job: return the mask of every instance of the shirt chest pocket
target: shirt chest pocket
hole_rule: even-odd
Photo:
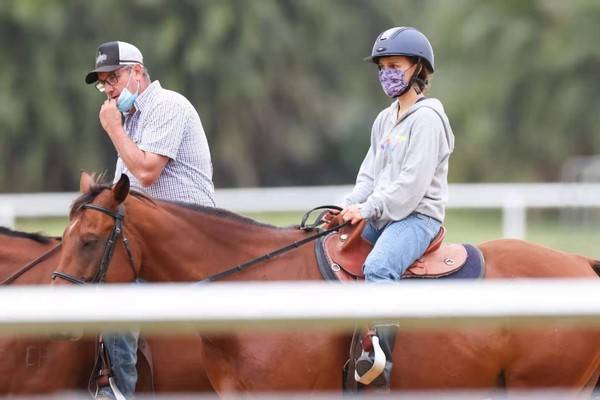
[[[125,126],[127,133],[128,137],[135,143],[133,144],[139,145],[142,141],[142,131],[143,130],[139,129],[140,125],[139,116],[134,116],[128,121]]]

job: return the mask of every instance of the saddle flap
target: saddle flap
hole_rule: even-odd
[[[366,223],[365,219],[355,226],[349,225],[345,226],[338,231],[327,236],[323,241],[325,252],[334,265],[336,265],[355,277],[363,277],[362,267],[367,256],[372,249],[372,245],[361,237],[361,235]]]
[[[431,278],[447,276],[459,270],[465,263],[467,259],[467,251],[463,245],[459,244],[441,244],[437,250],[428,253],[411,265],[403,275],[403,278],[409,278],[426,277]]]

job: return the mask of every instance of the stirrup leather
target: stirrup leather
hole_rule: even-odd
[[[374,334],[371,339],[372,339],[372,343],[374,355],[374,359],[373,366],[366,372],[362,375],[361,377],[355,369],[355,380],[360,383],[367,385],[369,384],[383,372],[386,364],[386,357],[384,353],[379,344],[379,338]]]

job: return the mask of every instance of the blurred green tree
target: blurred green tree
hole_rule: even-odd
[[[0,2],[0,191],[75,190],[80,169],[113,171],[116,154],[100,127],[97,114],[103,97],[82,80],[92,65],[97,44],[111,40],[126,40],[141,48],[152,78],[188,97],[200,112],[211,147],[217,187],[350,183],[368,147],[371,123],[379,111],[391,101],[382,94],[373,65],[364,61],[378,32],[396,25],[415,25],[429,37],[435,49],[437,66],[430,95],[440,98],[446,106],[458,141],[450,169],[451,181],[530,181],[559,179],[561,165],[570,156],[597,153],[600,149],[599,123],[600,83],[598,76],[600,50],[594,41],[600,36],[600,1],[516,0],[420,0],[203,0],[147,0],[90,2],[83,0],[5,0]]]

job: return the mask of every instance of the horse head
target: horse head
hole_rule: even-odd
[[[313,251],[309,247],[294,251],[294,242],[304,238],[308,233],[292,228],[279,228],[257,222],[229,211],[205,206],[151,198],[144,194],[129,190],[129,179],[123,175],[115,185],[99,185],[85,173],[81,178],[80,189],[84,194],[74,202],[70,215],[70,223],[64,232],[62,256],[59,268],[54,272],[55,281],[68,281],[75,284],[107,282],[128,282],[140,277],[149,282],[173,282],[198,281],[212,277],[226,270],[235,269],[237,278],[248,280],[264,280],[265,273],[273,279],[287,279],[293,268],[281,269],[278,264],[292,264],[305,265],[305,258],[314,258]],[[255,272],[235,267],[255,258],[259,259],[251,264],[262,266]],[[286,254],[273,258],[269,253],[274,249],[288,247]]]
[[[114,282],[128,282],[136,279],[139,273],[140,263],[135,261],[133,245],[129,243],[124,225],[126,205],[130,187],[127,175],[122,175],[118,182],[112,186],[105,184],[98,183],[95,177],[83,171],[80,181],[80,190],[83,194],[73,203],[70,214],[70,222],[63,235],[63,250],[59,266],[53,274],[55,282],[68,282],[76,284]],[[130,268],[110,268],[112,263],[120,265],[129,265]]]

